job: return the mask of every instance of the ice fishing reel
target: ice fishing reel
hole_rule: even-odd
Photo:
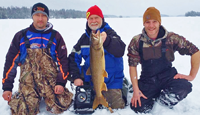
[[[82,114],[87,114],[92,113],[94,112],[92,108],[94,99],[94,96],[95,94],[92,86],[88,85],[83,85],[85,86],[78,86],[76,87],[76,91],[74,103],[74,107],[75,113]]]

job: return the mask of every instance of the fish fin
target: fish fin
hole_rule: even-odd
[[[112,114],[113,112],[113,111],[111,107],[108,107],[109,110]]]
[[[108,73],[104,70],[103,76],[108,78]]]
[[[95,97],[93,104],[93,109],[96,109],[100,103],[101,104],[105,106],[105,107],[109,107],[108,104],[108,103],[102,94],[101,97]]]
[[[97,108],[100,103],[100,101],[96,96],[93,102],[93,110]]]
[[[89,67],[86,72],[86,75],[91,75],[90,67]]]
[[[102,91],[107,91],[107,87],[105,83],[103,83],[102,87]]]
[[[103,98],[103,94],[102,96],[98,98],[99,97],[95,97],[94,101],[93,102],[93,110],[97,108],[99,104],[101,104],[109,109],[110,112],[113,113],[113,111],[111,107],[109,107],[108,103],[104,97]]]

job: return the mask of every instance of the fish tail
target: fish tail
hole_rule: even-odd
[[[95,97],[93,104],[93,109],[96,109],[97,108],[99,104],[101,104],[108,108],[112,114],[112,112],[113,112],[111,108],[111,107],[108,106],[108,102],[106,100],[103,96],[103,95],[100,97]]]
[[[108,103],[107,102],[103,96],[103,95],[100,97],[95,97],[93,104],[93,109],[96,109],[98,106],[100,104],[105,105],[103,106],[108,107]]]
[[[100,103],[100,101],[96,96],[93,102],[93,109],[96,109]]]

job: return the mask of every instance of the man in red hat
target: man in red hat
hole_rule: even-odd
[[[196,76],[199,68],[200,60],[200,53],[198,48],[193,44],[187,40],[182,36],[179,35],[172,32],[168,32],[161,24],[161,18],[159,10],[154,7],[149,7],[145,12],[143,16],[143,22],[144,28],[141,34],[137,35],[131,41],[129,45],[128,50],[130,76],[132,83],[134,92],[132,97],[130,107],[136,112],[150,112],[153,106],[156,99],[160,104],[165,105],[171,108],[186,97],[192,90],[192,84],[188,81],[192,81]],[[191,69],[189,75],[185,75],[178,73],[175,67],[172,67],[172,63],[175,59],[174,54],[177,50],[181,55],[191,55]],[[137,78],[137,65],[140,63],[142,67],[141,75],[139,81]]]
[[[90,62],[89,57],[90,53],[90,36],[91,32],[96,33],[98,29],[99,31],[100,29],[101,36],[104,43],[103,43],[105,59],[106,70],[108,74],[108,78],[105,78],[104,82],[106,83],[108,90],[107,92],[103,92],[103,94],[110,105],[112,109],[124,108],[125,104],[124,100],[122,96],[122,91],[121,91],[123,84],[124,73],[123,72],[123,60],[122,56],[124,55],[125,47],[126,46],[117,33],[104,21],[104,17],[102,12],[100,8],[98,6],[94,5],[87,10],[86,15],[87,21],[86,26],[86,30],[73,48],[72,52],[69,56],[69,60],[70,72],[72,80],[76,86],[81,86],[87,84],[91,84],[91,76],[87,75],[86,74],[87,69],[89,68]],[[83,66],[81,68],[82,57],[85,61],[85,62]],[[81,78],[81,72],[83,68],[83,70],[84,78]]]

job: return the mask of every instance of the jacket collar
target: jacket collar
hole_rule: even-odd
[[[33,26],[33,22],[30,26],[30,30],[36,33],[47,33],[51,32],[52,28],[53,30],[53,25],[49,22],[48,21],[46,28],[43,30],[38,30]]]
[[[156,40],[151,40],[146,33],[145,28],[143,28],[142,32],[142,36],[144,36],[140,39],[145,42],[150,42],[154,43],[161,40],[166,38],[168,33],[168,31],[161,25],[159,29],[159,32],[157,37]]]
[[[109,29],[113,29],[108,25],[109,24],[103,21],[103,23],[101,27],[102,28],[97,29],[100,30],[100,33]],[[89,28],[88,23],[87,21],[86,26],[85,34],[86,34],[89,39],[90,37],[90,35],[92,30]]]

